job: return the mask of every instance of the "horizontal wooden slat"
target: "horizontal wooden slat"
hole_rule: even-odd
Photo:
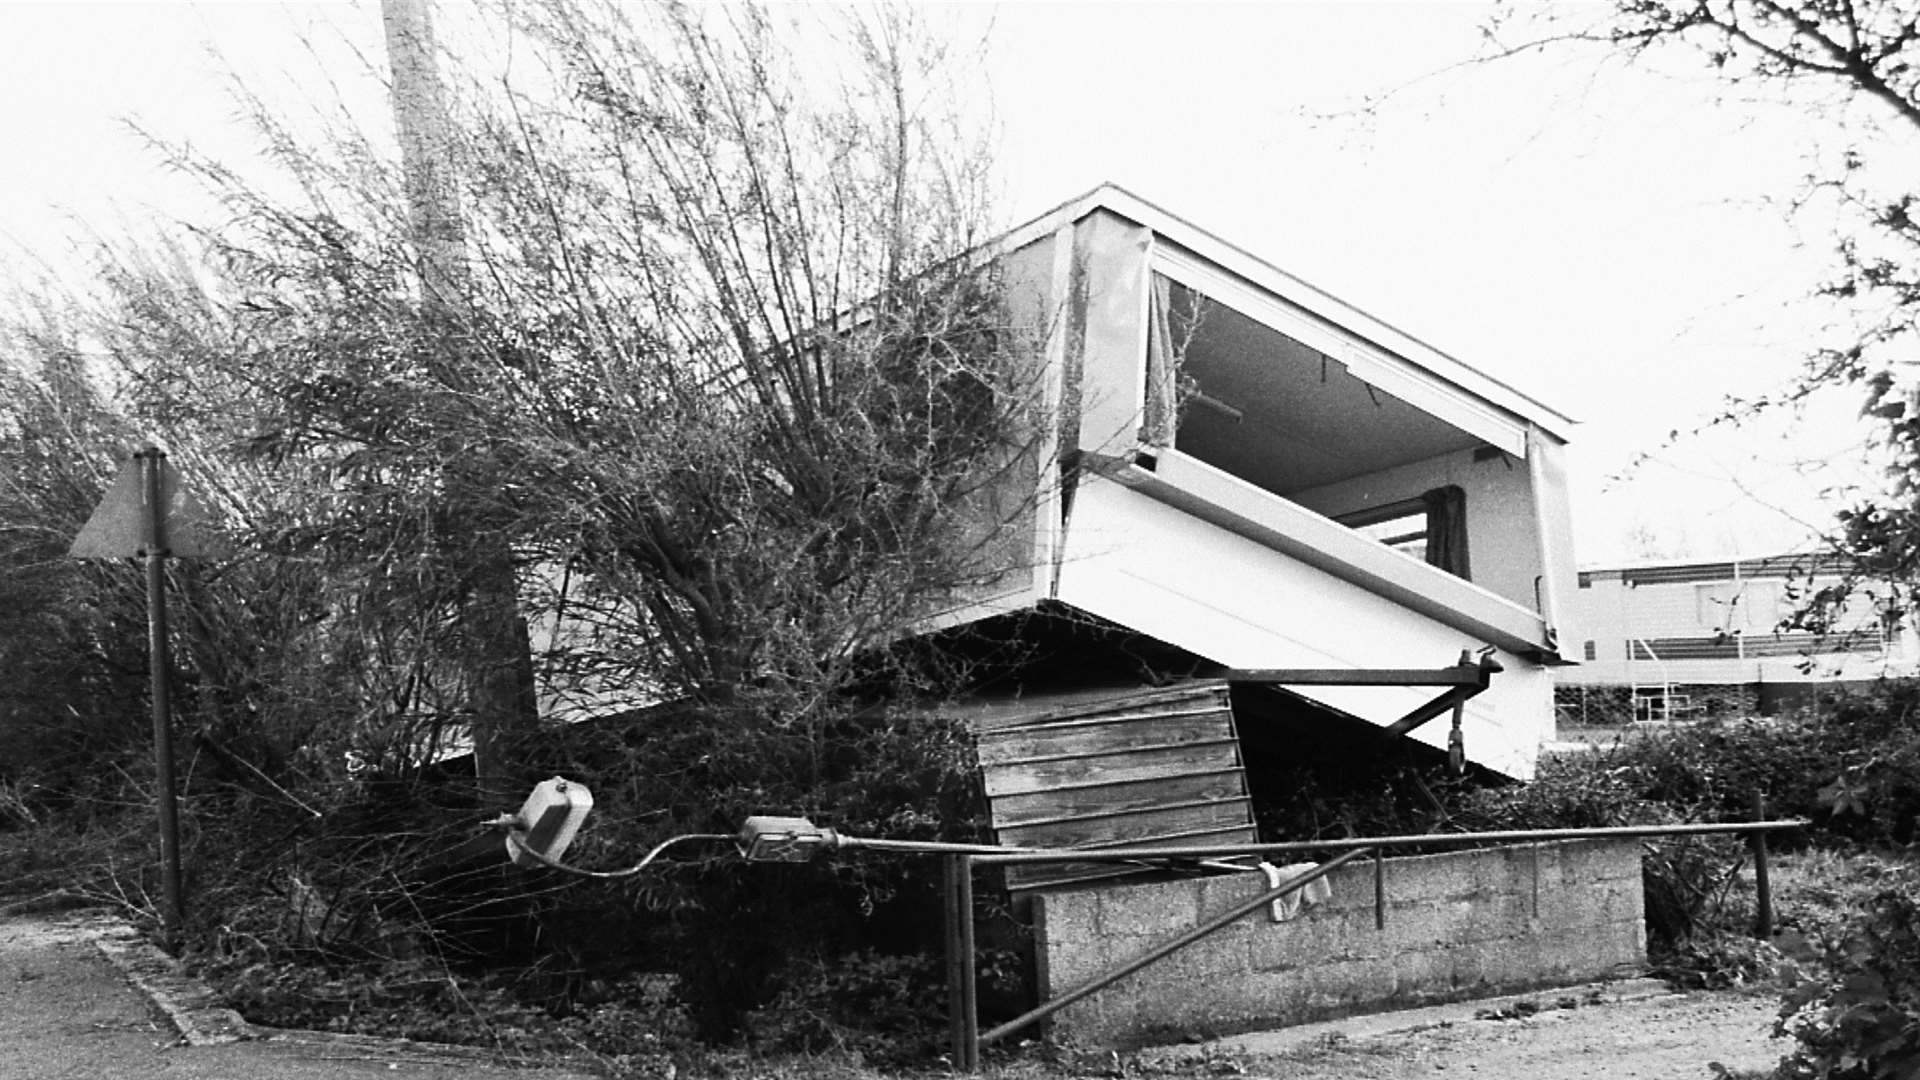
[[[1035,889],[1152,872],[1155,868],[1135,865],[1104,863],[1067,863],[1042,865],[1014,865],[1006,868],[1006,883],[1009,890]]]
[[[1016,737],[1023,733],[1043,733],[1062,732],[1093,727],[1123,725],[1143,721],[1157,722],[1173,718],[1214,714],[1225,714],[1231,712],[1225,703],[1211,702],[1193,703],[1184,707],[1108,713],[1094,713],[1050,720],[1026,722],[1008,725],[979,733],[980,738],[988,741],[1009,737]]]
[[[1228,734],[1216,738],[1194,739],[1180,742],[1161,744],[1148,743],[1137,747],[1129,747],[1122,750],[1108,751],[1095,749],[1077,752],[1047,755],[1043,754],[996,763],[1000,768],[1013,768],[1064,761],[1083,760],[1095,760],[1106,756],[1122,757],[1131,751],[1156,752],[1164,750],[1170,751],[1189,749],[1196,751],[1200,748],[1211,746],[1223,746],[1238,747],[1238,739]]]
[[[1067,695],[1024,702],[1015,701],[936,710],[939,714],[961,720],[977,733],[986,734],[1010,726],[1027,726],[1081,718],[1144,711],[1155,714],[1201,702],[1223,707],[1226,701],[1227,683],[1219,680],[1208,680],[1179,686],[1119,695],[1109,693],[1095,696]]]
[[[1009,728],[979,737],[978,756],[983,767],[1056,756],[1185,744],[1233,737],[1230,713],[1223,709],[1209,709],[1111,724],[1104,720],[1068,728]]]
[[[1257,842],[1257,832],[1252,822],[1243,822],[1237,825],[1221,826],[1208,826],[1182,831],[1177,831],[1156,835],[1152,842],[1156,844],[1184,844],[1189,842],[1198,843],[1213,837],[1216,844],[1223,845],[1242,843],[1251,844]],[[1087,850],[1094,851],[1137,844],[1138,840],[1116,840],[1084,845]]]
[[[1251,819],[1249,800],[1238,798],[1150,807],[1117,813],[1004,826],[997,830],[1002,844],[1055,848],[1149,840],[1182,831],[1247,824]]]
[[[1243,797],[1246,791],[1244,776],[1238,765],[1205,772],[1050,790],[1037,790],[995,797],[991,800],[995,826],[1002,827],[1126,814],[1158,807]]]
[[[1149,872],[1160,867],[1131,863],[1093,862],[1013,865],[1006,868],[1006,881],[1009,889],[1028,889]],[[1155,842],[1182,843],[1215,843],[1225,846],[1254,843],[1258,840],[1252,825],[1236,825],[1203,829],[1152,838]]]
[[[995,767],[985,771],[986,794],[993,797],[1072,789],[1137,781],[1165,780],[1181,776],[1232,769],[1241,765],[1237,741],[1218,740],[1205,743],[1055,758]]]

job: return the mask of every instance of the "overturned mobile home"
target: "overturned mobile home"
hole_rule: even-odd
[[[1022,482],[1035,486],[1002,575],[941,620],[945,625],[992,626],[1031,611],[1083,619],[1188,660],[1187,669],[1085,680],[1062,695],[1010,689],[961,708],[981,735],[982,764],[1002,840],[1093,845],[1149,839],[1251,836],[1241,747],[1285,722],[1285,739],[1410,739],[1511,777],[1529,777],[1554,720],[1551,668],[1568,633],[1560,598],[1575,585],[1563,452],[1569,418],[1123,191],[1105,186],[1006,236],[996,255],[1015,313],[1041,330],[1054,442]]]
[[[1127,193],[1105,186],[1015,230],[980,254],[1032,348],[1043,426],[951,520],[990,564],[915,628],[915,640],[955,654],[975,681],[967,698],[930,705],[882,695],[872,711],[931,708],[971,729],[993,837],[1007,846],[1092,848],[1152,841],[1223,847],[1326,836],[1269,811],[1304,764],[1333,773],[1345,762],[1452,757],[1459,767],[1526,779],[1553,727],[1553,679],[1562,641],[1579,641],[1561,604],[1576,586],[1564,466],[1567,417]],[[1345,877],[1316,914],[1245,927],[1208,957],[1062,1015],[1063,1029],[1102,1038],[1190,1020],[1146,1005],[1204,1002],[1217,1018],[1240,1024],[1606,973],[1643,955],[1635,846],[1597,853],[1445,856],[1373,872],[1369,905]],[[1150,939],[1261,889],[1257,875],[1183,876],[1084,860],[1005,868],[1013,912],[1029,919],[1038,995],[1127,959]]]

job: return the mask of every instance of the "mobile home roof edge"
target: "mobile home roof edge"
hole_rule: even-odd
[[[1315,316],[1355,333],[1457,388],[1501,408],[1565,442],[1578,420],[1541,400],[1446,353],[1228,241],[1112,183],[1105,183],[1078,197],[1066,201],[976,249],[972,257],[983,262],[1025,247],[1102,208],[1122,216]]]

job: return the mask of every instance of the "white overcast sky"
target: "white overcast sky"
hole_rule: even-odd
[[[1816,493],[1860,460],[1850,400],[1836,399],[1798,423],[1771,422],[1668,446],[1668,432],[1696,427],[1728,393],[1754,397],[1779,387],[1820,327],[1806,298],[1828,265],[1831,243],[1815,218],[1791,222],[1771,199],[1791,194],[1826,132],[1808,111],[1724,101],[1682,64],[1633,71],[1567,52],[1463,69],[1418,81],[1368,116],[1355,103],[1475,55],[1485,3],[1346,3],[1021,3],[943,11],[965,25],[994,19],[991,49],[974,93],[990,96],[1005,133],[1000,159],[1010,225],[1109,179],[1582,420],[1572,458],[1578,553],[1584,565],[1646,556],[1761,555],[1805,546],[1806,527],[1831,517]],[[281,81],[315,77],[299,35],[338,32],[378,45],[378,3],[0,3],[0,234],[41,261],[64,264],[77,223],[99,232],[178,205],[178,186],[121,123],[135,117],[156,133],[226,154],[246,155],[214,44],[239,68]],[[1639,454],[1653,460],[1619,478]]]

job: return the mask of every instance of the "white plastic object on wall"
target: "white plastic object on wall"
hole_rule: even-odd
[[[1270,902],[1270,920],[1277,923],[1290,920],[1299,914],[1303,909],[1330,900],[1332,895],[1331,882],[1321,876],[1300,889]],[[1320,863],[1306,862],[1277,866],[1261,861],[1257,867],[1266,875],[1268,889],[1278,889],[1283,882],[1318,869]]]

